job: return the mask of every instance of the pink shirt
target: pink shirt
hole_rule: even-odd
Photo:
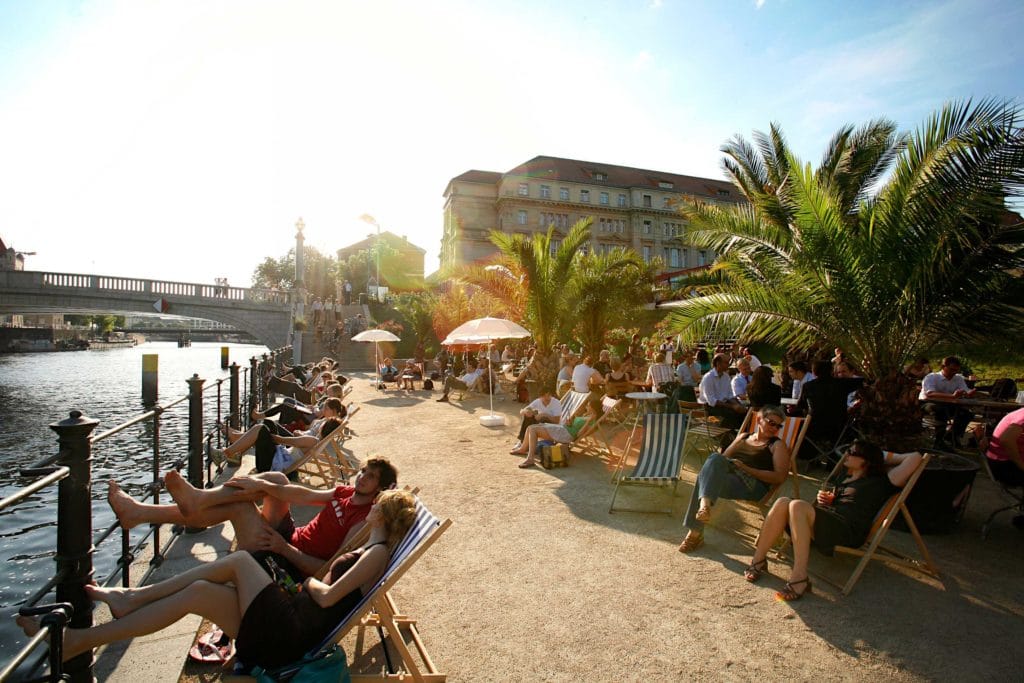
[[[998,424],[994,432],[987,451],[987,456],[991,459],[997,461],[1006,461],[1010,460],[1004,448],[999,440],[1006,431],[1013,425],[1024,427],[1024,408],[1020,408],[1004,416]],[[1023,428],[1018,438],[1018,451],[1024,453],[1024,430]]]

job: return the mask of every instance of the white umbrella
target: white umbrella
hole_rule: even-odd
[[[381,342],[395,342],[400,341],[399,337],[388,331],[380,329],[368,329],[356,335],[350,339],[357,342],[373,342],[375,346],[375,361],[378,377],[378,388],[381,383],[379,349],[378,344]]]
[[[441,344],[448,345],[459,344],[488,343],[488,360],[490,357],[491,345],[494,340],[525,338],[531,336],[530,332],[521,326],[509,320],[490,317],[486,317],[469,321],[461,325],[451,332]],[[486,426],[496,426],[504,424],[504,417],[493,415],[493,386],[491,386],[491,371],[488,367],[488,380],[490,400],[490,415],[481,417],[480,422]]]

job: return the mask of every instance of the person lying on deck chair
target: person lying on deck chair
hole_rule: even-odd
[[[819,490],[815,505],[803,500],[779,497],[766,517],[757,539],[753,559],[744,574],[747,581],[755,582],[768,572],[767,553],[783,531],[791,536],[794,560],[790,578],[783,590],[776,593],[776,599],[788,601],[798,600],[813,589],[808,577],[809,550],[812,543],[825,555],[832,556],[836,545],[858,548],[864,544],[876,517],[884,504],[897,490],[905,485],[922,460],[919,453],[891,454],[887,462],[878,446],[862,440],[854,440],[846,454],[846,473],[838,475],[838,480],[827,482],[836,485],[834,493]]]
[[[240,464],[243,453],[251,447],[255,447],[256,470],[260,472],[266,472],[272,469],[278,445],[296,447],[303,452],[311,448],[340,425],[340,421],[347,412],[340,399],[331,397],[325,402],[320,411],[320,417],[312,421],[308,430],[290,431],[277,422],[265,419],[244,432],[225,428],[225,435],[229,444],[225,449],[210,448],[210,457],[216,463],[227,462],[234,465]],[[300,454],[292,452],[293,457]],[[328,420],[334,421],[328,426]]]
[[[87,628],[67,628],[64,633],[63,660],[67,661],[101,645],[157,632],[191,613],[216,622],[228,636],[236,638],[237,658],[247,665],[274,668],[299,660],[331,632],[383,575],[392,552],[415,522],[415,498],[406,491],[385,491],[369,509],[366,520],[372,531],[367,544],[340,557],[332,564],[326,583],[309,577],[296,593],[270,579],[250,553],[234,553],[191,569],[156,584],[135,588],[103,588],[87,584],[85,589],[90,599],[107,604],[115,620]],[[41,628],[38,618],[18,616],[17,622],[30,638]]]
[[[296,430],[303,430],[307,431],[315,419],[323,417],[323,407],[330,398],[336,398],[340,400],[344,395],[344,386],[336,381],[324,387],[324,397],[314,405],[306,405],[292,398],[286,398],[263,412],[253,408],[250,415],[254,422],[258,422],[270,417],[278,417],[279,423],[294,434]],[[343,404],[336,417],[343,419],[347,414],[347,410]]]
[[[109,482],[108,502],[123,528],[128,529],[140,524],[173,524],[198,528],[229,522],[234,529],[238,549],[252,552],[263,562],[268,556],[298,581],[317,572],[355,530],[361,527],[377,494],[396,486],[398,470],[386,458],[370,458],[357,475],[354,486],[340,486],[327,490],[317,490],[289,482],[283,474],[275,472],[233,478],[224,485],[208,489],[195,489],[176,471],[168,472],[163,480],[175,503],[159,505],[139,502],[122,491],[114,480]],[[290,512],[293,504],[323,506],[316,517],[307,525],[296,528]],[[257,508],[256,503],[261,500],[263,507]]]
[[[517,466],[521,468],[527,468],[535,465],[539,441],[545,440],[568,444],[591,433],[595,427],[602,414],[601,398],[594,398],[587,401],[587,416],[574,418],[569,424],[564,425],[560,423],[540,423],[528,426],[519,450],[513,449],[510,453],[516,455],[527,455],[526,460]],[[549,394],[551,389],[545,389]]]

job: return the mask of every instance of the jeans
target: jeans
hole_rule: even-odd
[[[703,532],[704,524],[695,519],[702,497],[708,498],[714,503],[719,498],[738,500],[759,500],[768,492],[768,486],[759,480],[751,490],[743,479],[735,474],[729,461],[720,453],[715,452],[709,455],[699,473],[684,519],[684,525],[687,529],[699,532]]]

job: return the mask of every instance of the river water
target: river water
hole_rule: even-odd
[[[178,348],[174,342],[152,342],[129,348],[53,353],[0,355],[0,497],[6,497],[31,481],[19,477],[17,470],[58,452],[56,434],[48,425],[66,418],[73,408],[100,422],[93,435],[111,428],[144,411],[141,399],[142,354],[159,355],[159,402],[164,405],[188,393],[187,379],[197,372],[209,386],[229,372],[220,368],[220,348],[228,345],[230,361],[247,368],[250,357],[267,352],[264,346],[195,342],[191,348]],[[51,486],[0,515],[0,666],[22,646],[25,640],[10,615],[53,574],[56,537],[56,486]],[[133,496],[140,497],[144,485],[152,479],[152,430],[148,421],[94,445],[92,463],[94,536],[115,521],[105,500],[107,478],[116,477]],[[161,469],[186,456],[188,401],[164,413],[161,420]],[[98,548],[94,557],[95,576],[102,580],[116,565],[116,557],[120,550],[120,534],[116,533]],[[216,414],[216,394],[214,388],[204,394],[204,411],[209,427]],[[222,384],[224,412],[228,411],[228,381]]]

